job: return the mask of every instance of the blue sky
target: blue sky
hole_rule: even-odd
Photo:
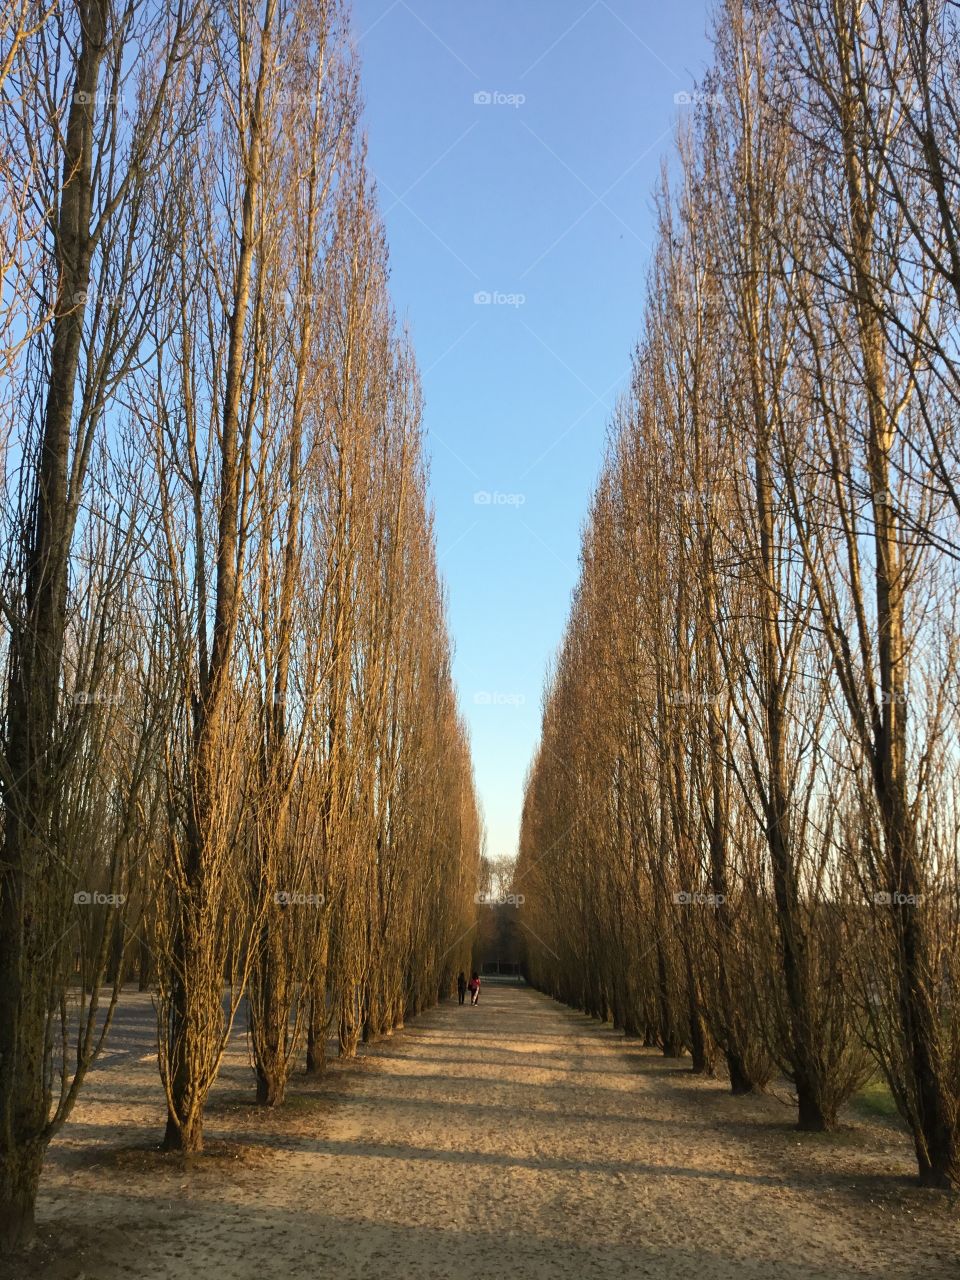
[[[635,0],[507,0],[452,4],[447,0],[354,0],[354,34],[362,66],[369,154],[390,242],[393,302],[411,330],[423,378],[440,567],[447,584],[459,699],[469,724],[490,855],[515,853],[524,777],[538,739],[544,676],[560,642],[577,573],[580,531],[602,459],[611,407],[628,382],[630,355],[639,333],[652,233],[652,194],[683,108],[673,95],[691,89],[708,64],[707,0],[680,0],[654,5]]]

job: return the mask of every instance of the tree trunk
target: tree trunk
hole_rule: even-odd
[[[37,885],[47,851],[48,824],[58,799],[48,769],[54,743],[63,652],[69,558],[75,517],[68,503],[71,431],[85,307],[77,300],[89,290],[91,261],[92,159],[95,100],[110,0],[86,4],[65,140],[62,191],[56,231],[57,300],[50,355],[50,367],[36,479],[26,520],[25,588],[20,615],[11,630],[7,703],[5,814],[0,887],[0,1246],[26,1239],[33,1231],[33,1210],[47,1135],[49,1096],[45,1085],[46,1019],[58,956],[56,942],[67,916],[64,903],[37,901]]]

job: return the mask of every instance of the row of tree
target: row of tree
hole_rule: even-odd
[[[2,710],[0,894],[0,1246],[29,1236],[44,1148],[69,1114],[131,970],[156,993],[160,1073],[167,1100],[166,1148],[200,1150],[204,1108],[243,998],[259,1101],[276,1105],[304,1048],[308,1069],[321,1070],[331,1032],[345,1055],[438,998],[469,959],[481,833],[466,736],[453,693],[444,605],[427,497],[418,378],[409,344],[390,312],[386,250],[358,125],[359,97],[346,17],[337,0],[62,0],[15,0],[0,19],[2,250]]]
[[[620,403],[583,543],[581,574],[564,643],[546,696],[541,744],[528,780],[516,878],[532,981],[550,993],[674,1054],[690,1051],[695,1072],[724,1062],[735,1093],[764,1087],[779,1073],[793,1083],[801,1128],[832,1127],[841,1105],[874,1072],[882,1073],[912,1134],[921,1179],[943,1187],[960,1185],[960,796],[958,579],[960,490],[960,9],[945,0],[724,0],[714,20],[715,61],[659,193],[659,230],[630,393]]]

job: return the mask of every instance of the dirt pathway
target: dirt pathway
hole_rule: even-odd
[[[146,1154],[104,1155],[104,1145],[158,1133],[161,1114],[155,1068],[132,1057],[130,1067],[98,1072],[73,1124],[52,1154],[39,1213],[78,1240],[73,1275],[95,1280],[142,1277],[152,1280],[290,1280],[310,1277],[464,1280],[651,1277],[668,1280],[845,1280],[856,1277],[944,1280],[960,1278],[960,1233],[944,1197],[911,1186],[909,1151],[902,1135],[874,1122],[851,1124],[836,1136],[803,1136],[792,1131],[790,1112],[770,1098],[734,1100],[718,1082],[694,1080],[685,1069],[530,991],[487,986],[477,1009],[449,1002],[377,1048],[360,1064],[337,1068],[317,1093],[294,1095],[284,1119],[261,1121],[241,1098],[243,1063],[230,1065],[207,1128],[211,1136],[248,1144],[242,1162],[215,1156],[197,1169],[175,1169]]]

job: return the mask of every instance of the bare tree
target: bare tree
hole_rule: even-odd
[[[109,928],[83,977],[91,998],[80,1010],[75,1071],[66,1069],[68,957],[76,870],[86,853],[71,842],[79,833],[61,820],[65,797],[108,715],[63,715],[72,644],[98,653],[83,676],[103,682],[117,616],[115,601],[135,560],[138,495],[121,474],[119,500],[95,484],[90,468],[103,432],[105,412],[148,349],[167,262],[167,243],[161,234],[143,251],[135,250],[150,219],[156,182],[179,133],[190,129],[189,113],[177,115],[173,107],[192,72],[186,54],[195,30],[194,5],[115,5],[110,0],[87,0],[56,9],[21,5],[12,11],[2,63],[5,125],[16,161],[3,170],[3,184],[22,182],[13,202],[18,251],[5,260],[6,299],[33,299],[30,312],[15,315],[19,344],[4,350],[20,380],[18,398],[5,400],[4,442],[16,435],[18,449],[5,455],[7,481],[15,477],[17,497],[5,505],[4,616],[7,636],[2,774],[4,817],[0,918],[0,1234],[7,1243],[30,1235],[40,1162],[49,1139],[65,1119],[101,1038],[94,1031]],[[62,1063],[55,1092],[52,1076],[52,1033],[61,1022]],[[95,605],[74,613],[88,566]],[[101,692],[95,683],[79,690],[85,707],[97,707]],[[80,536],[88,537],[89,565],[76,552]],[[116,529],[112,539],[95,532],[100,523]]]

